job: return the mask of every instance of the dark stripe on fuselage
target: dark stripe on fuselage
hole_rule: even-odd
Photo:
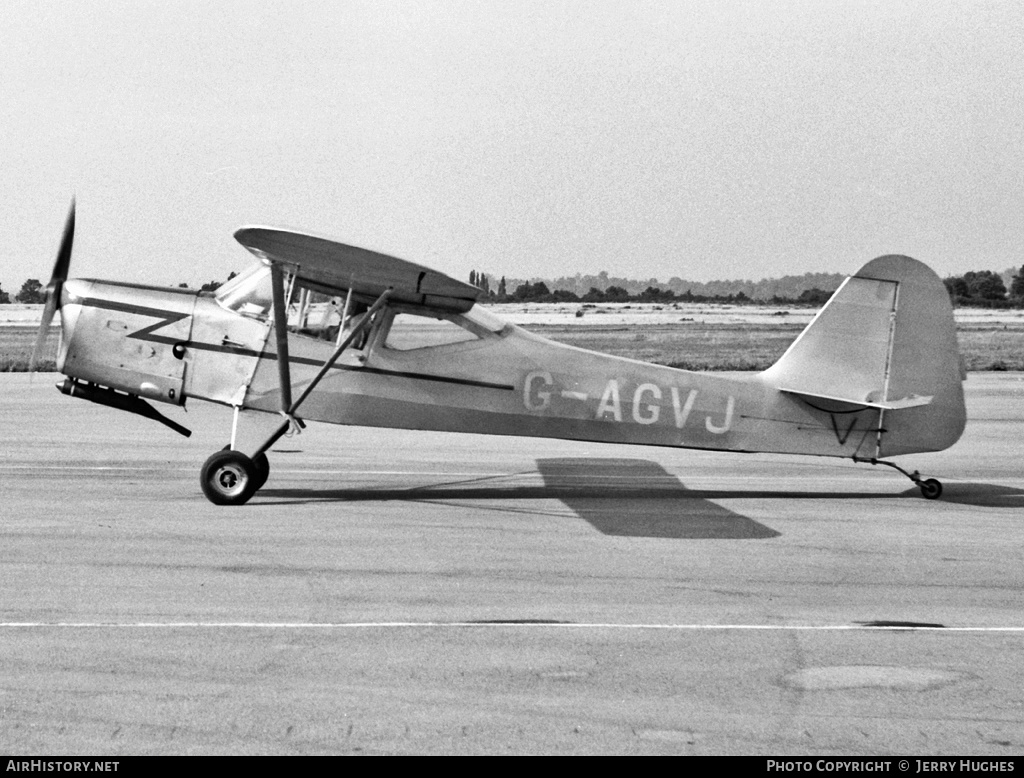
[[[125,337],[146,341],[167,344],[183,343],[184,347],[212,352],[227,353],[277,361],[277,354],[257,351],[239,346],[188,341],[152,334],[159,328],[182,320],[191,314],[170,311],[132,304],[89,297],[82,299],[72,299],[67,302],[85,306],[153,317],[161,320],[154,324],[131,333]],[[378,375],[496,389],[514,391],[515,386],[476,380],[367,367],[335,365],[331,369],[342,371],[371,373]],[[305,357],[289,357],[289,364],[300,364],[321,367],[325,362]]]
[[[66,303],[71,304],[79,304],[85,306],[154,317],[172,323],[180,320],[190,315],[190,312],[173,312],[162,309],[152,308],[135,304],[90,297],[84,298],[71,297]]]
[[[426,380],[449,383],[484,388],[490,388],[511,391],[515,390],[515,386],[475,380],[399,371],[387,370],[378,368],[366,367],[343,366],[339,369],[352,371],[372,373],[387,376],[407,378],[417,380]]]
[[[203,294],[196,290],[180,287],[164,287],[133,283],[86,278],[78,279],[78,280],[123,288],[174,294],[188,296],[195,296]]]
[[[191,316],[191,312],[171,312],[166,310],[98,298],[89,297],[81,299],[72,298],[68,302],[96,308],[153,317],[160,320],[151,325],[126,335],[127,338],[166,344],[178,343],[180,339],[152,334],[156,330]],[[137,286],[133,288],[151,289],[153,288]]]

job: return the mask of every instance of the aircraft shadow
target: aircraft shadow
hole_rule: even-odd
[[[817,499],[923,499],[914,485],[897,496],[890,492],[797,492],[781,490],[689,489],[657,463],[639,459],[585,458],[537,459],[538,470],[545,484],[538,486],[495,485],[490,479],[409,488],[307,489],[261,489],[253,504],[267,505],[315,501],[374,502],[390,501],[443,503],[447,501],[461,504],[468,500],[509,502],[509,513],[523,513],[514,506],[517,501],[557,499],[603,534],[614,536],[677,539],[766,539],[781,536],[776,530],[712,502],[719,499],[769,499],[780,500]],[[987,507],[1024,507],[1024,490],[985,483],[948,482],[936,507],[948,503]]]
[[[967,505],[979,507],[1012,508],[1024,508],[1024,489],[980,482],[957,482],[944,484],[943,492],[939,502]],[[919,495],[916,487],[910,490],[908,494]]]
[[[695,494],[657,463],[638,459],[605,459],[566,458],[537,460],[538,469],[546,485],[565,505],[603,534],[615,536],[685,539],[761,539],[777,537],[780,533]]]
[[[557,499],[603,534],[615,536],[680,539],[764,539],[780,536],[778,532],[710,501],[708,496],[688,490],[678,479],[656,463],[637,459],[607,459],[567,458],[538,460],[538,470],[544,481],[543,486],[487,486],[477,482],[397,489],[262,489],[256,499],[261,504],[269,504],[262,499],[290,501],[428,501],[503,500],[511,503],[528,500]]]

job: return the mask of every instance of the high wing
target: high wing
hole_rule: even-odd
[[[240,228],[234,234],[239,243],[260,259],[284,266],[286,271],[296,273],[304,285],[332,294],[351,290],[354,295],[366,302],[376,299],[386,290],[391,290],[390,301],[460,312],[468,311],[480,296],[481,290],[424,266],[384,254],[304,233],[268,227],[251,226]]]

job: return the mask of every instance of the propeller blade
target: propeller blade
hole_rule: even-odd
[[[49,289],[59,292],[59,288],[68,276],[73,244],[75,227],[75,213],[76,205],[73,197],[60,246],[50,279]],[[60,305],[59,294],[57,294],[57,309]]]
[[[73,197],[62,238],[49,283],[46,288],[46,298],[40,327],[30,361],[29,369],[30,373],[34,373],[45,344],[56,311],[60,309],[63,283],[68,276],[73,246],[75,225],[75,200]]]
[[[42,353],[50,328],[54,315],[58,307],[57,302],[58,298],[48,292],[43,312],[42,320],[30,361],[29,370],[30,373],[35,373],[37,364]]]

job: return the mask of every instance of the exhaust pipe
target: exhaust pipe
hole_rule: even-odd
[[[61,383],[55,384],[62,394],[72,397],[78,397],[102,405],[136,414],[159,422],[186,437],[190,437],[193,431],[164,416],[144,400],[135,395],[118,392],[112,389],[94,384],[80,382],[72,378],[67,378]]]

